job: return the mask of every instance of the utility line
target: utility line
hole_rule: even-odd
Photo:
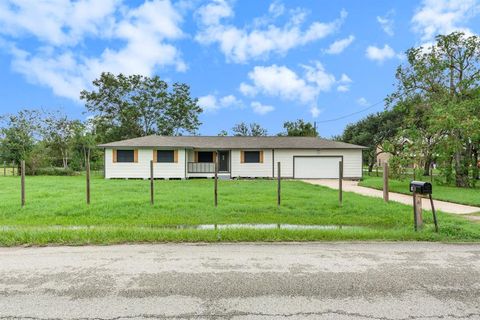
[[[321,123],[332,122],[344,119],[351,116],[364,112],[384,102],[381,100],[377,102],[364,109],[346,115],[331,119],[320,121],[316,121],[317,123]]]

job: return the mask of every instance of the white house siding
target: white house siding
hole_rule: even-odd
[[[272,177],[272,149],[263,149],[263,163],[241,163],[241,150],[235,150],[235,149],[231,151],[231,177]]]
[[[362,149],[318,149],[320,150],[312,149],[276,149],[274,153],[274,159],[275,165],[274,176],[277,177],[277,162],[281,162],[281,176],[291,178],[293,177],[293,156],[343,156],[344,166],[344,178],[349,178],[353,179],[362,177]]]
[[[175,163],[154,163],[154,178],[186,178],[185,171],[185,158],[186,154],[185,149],[178,149],[178,161]],[[151,155],[153,158],[153,150],[150,150]]]
[[[146,179],[150,177],[150,161],[153,160],[153,149],[142,148],[138,149],[138,163],[123,163],[113,162],[113,149],[106,148],[105,151],[105,178],[139,178]],[[154,178],[185,178],[185,149],[178,149],[178,163],[154,163]],[[130,149],[128,148],[120,148],[123,149]]]

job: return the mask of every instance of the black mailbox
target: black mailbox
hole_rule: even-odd
[[[432,194],[432,184],[428,182],[418,181],[411,181],[410,184],[410,192],[414,192],[420,194]]]

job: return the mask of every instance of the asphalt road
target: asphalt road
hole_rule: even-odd
[[[407,320],[426,319],[480,319],[480,245],[467,245],[424,243],[310,243],[306,244],[228,244],[202,245],[170,244],[91,247],[0,248],[0,319],[20,318],[27,319],[281,319],[403,319]]]

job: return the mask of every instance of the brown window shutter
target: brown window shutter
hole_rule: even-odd
[[[198,151],[195,151],[194,154],[194,162],[198,162]]]
[[[243,150],[239,151],[241,152],[240,157],[240,163],[244,163],[244,151]]]
[[[178,150],[174,150],[174,162],[177,163],[178,163]]]
[[[217,153],[215,150],[213,153],[213,162],[217,162]]]
[[[158,155],[157,150],[154,149],[153,152],[153,162],[156,163],[157,163],[158,159],[157,161],[158,158],[157,157]]]
[[[113,163],[116,163],[117,161],[117,151],[116,149],[112,149],[112,159]]]
[[[138,163],[138,149],[135,149],[134,152],[134,162],[137,163]]]
[[[262,150],[263,151],[259,151],[259,162],[262,163],[264,162],[264,151]]]

